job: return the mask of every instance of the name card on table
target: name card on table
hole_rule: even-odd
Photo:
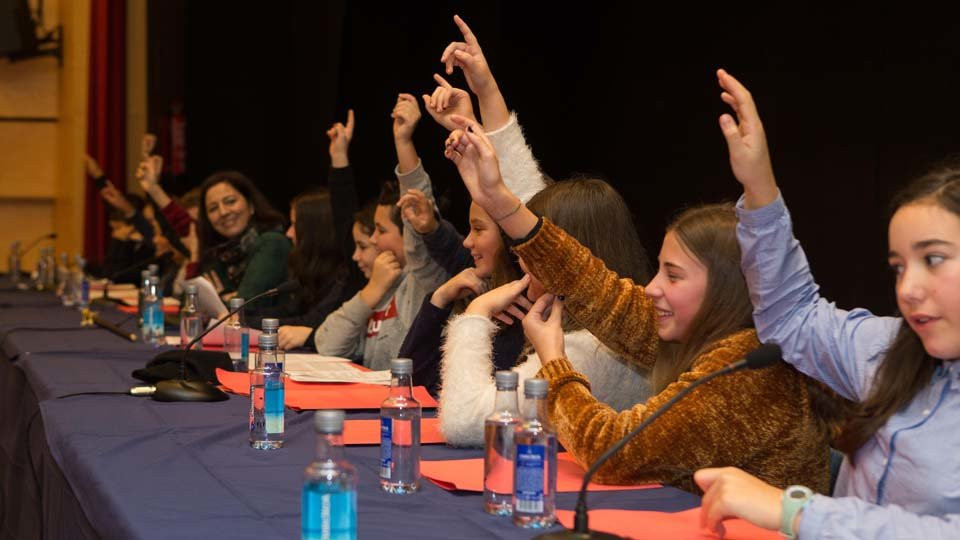
[[[306,410],[335,409],[355,410],[360,409],[379,409],[381,404],[389,396],[389,387],[363,383],[329,383],[299,382],[288,378],[285,382],[284,397],[285,405],[292,408]],[[249,373],[226,371],[218,368],[216,374],[220,383],[227,391],[240,395],[249,395]],[[423,408],[437,408],[437,402],[421,385],[414,388],[414,398],[418,400]]]
[[[381,419],[362,419],[358,420],[345,420],[343,437],[345,445],[379,445],[381,438]],[[435,418],[421,418],[421,444],[441,444],[445,441],[439,430],[439,420]]]

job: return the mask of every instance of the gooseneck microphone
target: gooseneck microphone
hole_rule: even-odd
[[[23,249],[19,250],[18,255],[21,257],[28,252],[34,247],[40,243],[46,240],[51,240],[57,238],[57,233],[48,233],[37,238],[32,241]]]
[[[153,385],[143,385],[132,388],[131,393],[135,395],[152,396],[155,401],[222,401],[228,399],[227,395],[218,388],[204,381],[191,381],[185,380],[185,360],[192,348],[208,334],[238,312],[254,302],[264,297],[273,296],[292,293],[299,288],[299,283],[294,279],[281,284],[277,287],[256,295],[218,319],[215,323],[190,341],[183,350],[180,359],[179,379],[162,380]]]
[[[592,477],[602,465],[661,415],[696,388],[718,377],[745,369],[761,369],[772,365],[781,359],[782,355],[780,347],[774,344],[764,344],[746,355],[744,359],[726,366],[695,381],[674,396],[644,421],[597,458],[585,473],[576,506],[574,526],[573,530],[543,534],[534,538],[543,540],[564,539],[601,539],[605,540],[621,538],[618,536],[601,532],[590,531],[588,523],[588,509],[586,501],[587,488]]]

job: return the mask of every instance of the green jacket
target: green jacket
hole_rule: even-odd
[[[212,270],[219,276],[224,288],[221,294],[236,291],[236,296],[247,300],[282,283],[288,279],[288,257],[292,248],[290,240],[281,233],[273,231],[267,231],[259,234],[252,248],[247,255],[249,259],[245,270],[238,283],[228,277],[226,265],[221,261],[216,259],[203,271]],[[257,302],[257,307],[276,306],[278,301],[287,298],[274,297],[263,299]]]

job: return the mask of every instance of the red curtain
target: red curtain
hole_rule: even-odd
[[[105,174],[118,189],[125,192],[126,178],[126,136],[125,132],[126,110],[125,0],[92,0],[92,6],[87,151],[99,162]],[[91,178],[87,178],[86,197],[84,252],[88,260],[99,263],[103,260],[109,236],[106,208]]]

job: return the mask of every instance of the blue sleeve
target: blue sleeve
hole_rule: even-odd
[[[943,516],[923,515],[914,514],[896,505],[879,506],[854,497],[832,498],[816,494],[803,511],[799,526],[798,537],[802,540],[812,539],[833,540],[896,540],[907,539],[940,540],[960,538],[960,514],[951,514]]]
[[[464,237],[459,234],[454,226],[448,221],[441,218],[437,229],[431,233],[422,236],[424,243],[431,258],[451,276],[455,275],[467,268],[473,266],[473,261],[469,251],[462,244]]]
[[[741,267],[747,282],[754,309],[753,315],[759,339],[765,343],[777,343],[782,349],[785,360],[807,375],[823,382],[848,399],[862,401],[866,396],[878,363],[901,324],[901,318],[878,317],[863,309],[843,310],[820,296],[805,255],[793,233],[791,219],[782,198],[778,196],[777,200],[762,208],[751,210],[744,209],[742,198],[737,205],[739,220],[737,234],[741,250]]]

